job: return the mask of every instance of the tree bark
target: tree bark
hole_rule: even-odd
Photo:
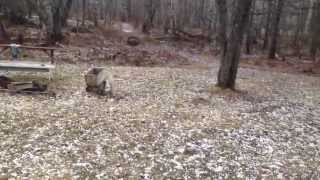
[[[221,63],[218,75],[218,81],[217,86],[223,88],[227,88],[234,89],[237,75],[240,56],[241,47],[243,39],[244,34],[248,20],[249,16],[249,12],[252,4],[252,0],[243,0],[240,2],[238,0],[233,16],[232,26],[229,40],[228,40],[226,49],[225,54],[221,59]]]

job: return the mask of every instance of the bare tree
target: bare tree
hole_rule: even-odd
[[[226,49],[224,53],[221,58],[221,63],[218,75],[218,81],[217,85],[222,88],[229,88],[234,89],[235,85],[238,68],[240,56],[241,47],[245,30],[249,16],[249,12],[252,4],[252,0],[241,0],[243,1],[238,1],[233,13],[232,27],[231,28],[230,36],[228,39]]]

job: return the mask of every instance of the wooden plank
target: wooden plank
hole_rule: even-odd
[[[51,64],[38,62],[30,61],[0,61],[0,70],[4,70],[23,71],[40,71],[49,72],[50,70],[55,68],[55,66]]]
[[[25,49],[29,49],[33,50],[31,49],[38,50],[56,50],[65,51],[65,49],[53,47],[44,47],[30,46],[20,45],[17,47]],[[8,48],[12,46],[11,44],[0,44],[0,47]]]
[[[8,85],[8,90],[13,91],[20,91],[28,89],[32,89],[34,87],[33,82],[13,82]]]

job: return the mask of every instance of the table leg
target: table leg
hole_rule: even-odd
[[[51,65],[52,64],[54,64],[54,50],[50,50]]]

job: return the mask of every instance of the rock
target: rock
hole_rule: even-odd
[[[131,37],[128,37],[127,42],[128,45],[133,46],[139,46],[137,45],[141,44],[141,40],[137,37],[133,36],[129,36]]]

